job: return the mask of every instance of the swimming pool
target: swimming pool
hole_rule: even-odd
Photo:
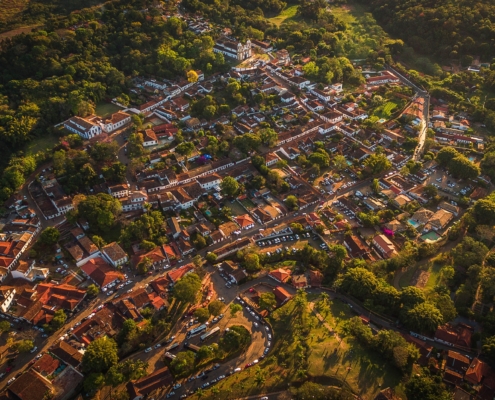
[[[421,238],[423,241],[427,241],[434,242],[440,239],[441,237],[439,234],[433,231],[431,231],[421,236]]]
[[[414,227],[415,228],[417,228],[420,224],[417,222],[411,219],[408,219],[408,223]]]

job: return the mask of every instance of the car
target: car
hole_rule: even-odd
[[[272,338],[271,334],[268,334],[267,336],[270,341]]]
[[[215,370],[219,368],[220,368],[220,364],[218,363],[213,366],[213,370]]]
[[[212,367],[211,367],[207,369],[206,368],[205,373],[207,373],[211,372],[215,369]]]
[[[220,297],[218,300],[222,302],[225,302],[225,298],[224,297]]]
[[[245,365],[245,369],[246,369],[252,366],[254,364],[251,363],[249,363]]]
[[[227,376],[223,375],[220,375],[217,379],[217,381],[219,381],[225,378]]]
[[[253,325],[257,328],[259,325],[257,322],[254,322]]]
[[[264,353],[265,354],[267,354],[269,352],[269,348],[265,348]]]
[[[108,296],[111,296],[114,292],[113,291],[109,291],[105,294]]]
[[[169,398],[175,395],[175,392],[171,391],[173,392],[168,393],[166,396],[166,398]]]
[[[260,361],[257,359],[252,362],[253,365],[258,363]]]
[[[10,379],[7,383],[7,385],[9,385],[14,382],[16,378],[14,377]]]
[[[204,389],[205,388],[209,386],[210,384],[207,382],[205,383],[200,387]]]
[[[180,399],[184,399],[188,397],[188,395],[186,394],[184,394],[180,396]]]
[[[172,342],[175,338],[175,336],[172,336],[168,339],[167,339],[166,343],[168,343]]]
[[[37,351],[37,346],[35,346],[31,351],[30,349],[30,353],[33,353]]]
[[[268,341],[267,343],[267,347],[270,347],[271,345],[271,341]]]
[[[150,353],[148,352],[152,351],[152,349],[153,348],[149,347],[145,350],[145,353]]]
[[[270,331],[270,327],[269,326],[265,326],[265,330],[269,332]]]
[[[155,345],[155,349],[157,349],[161,347],[161,343],[160,345],[159,343]]]
[[[183,386],[179,383],[178,383],[171,388],[174,390],[178,389]]]
[[[15,367],[13,366],[9,366],[7,367],[5,372],[8,373]]]
[[[42,338],[46,338],[49,336],[46,334],[42,334],[41,338],[42,336]]]
[[[187,380],[187,382],[190,382],[198,378],[195,377],[197,376],[192,375],[194,376],[189,377]]]
[[[217,383],[218,380],[216,379],[214,379],[210,381],[210,385],[211,384]]]
[[[36,357],[36,359],[38,359],[42,357],[43,355],[43,353],[39,353]]]
[[[264,396],[259,399],[261,400],[268,400],[268,397],[266,396]]]

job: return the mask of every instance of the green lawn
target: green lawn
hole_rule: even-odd
[[[441,276],[440,271],[443,265],[440,263],[433,263],[433,265],[429,270],[430,274],[428,280],[428,281],[425,287],[425,290],[429,292],[433,291],[434,288],[440,281]]]
[[[46,136],[40,137],[35,139],[27,144],[25,150],[25,154],[34,154],[40,151],[53,149],[52,148],[59,142],[59,138],[57,136],[50,134],[46,134]]]
[[[102,117],[107,115],[112,114],[122,109],[122,108],[112,103],[102,102],[96,105],[96,109],[95,112],[97,115]]]
[[[308,307],[302,312],[297,310],[296,301],[290,301],[271,315],[270,322],[274,331],[273,347],[267,358],[254,367],[243,370],[223,380],[212,389],[205,390],[202,399],[223,400],[238,398],[285,390],[291,385],[296,385],[308,379],[326,385],[340,386],[345,385],[364,399],[372,399],[384,387],[398,387],[401,377],[398,371],[385,362],[377,353],[369,351],[353,340],[345,338],[341,343],[320,323]],[[340,333],[343,321],[356,316],[347,305],[338,300],[333,300],[325,317],[327,322]],[[303,366],[299,364],[302,359]],[[193,396],[195,400],[199,396]]]
[[[378,107],[377,108],[373,113],[376,116],[381,119],[388,119],[391,117],[392,113],[396,108],[399,105],[395,101],[391,100],[393,101],[389,101]]]
[[[250,200],[246,198],[247,199],[240,200],[240,203],[248,210],[252,209],[256,207],[254,203]]]
[[[270,18],[268,18],[269,21],[278,26],[279,26],[287,20],[292,19],[296,16],[298,6],[297,5],[293,5],[288,7],[281,11],[281,13],[274,17]]]

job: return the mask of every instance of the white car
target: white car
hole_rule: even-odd
[[[152,351],[152,349],[153,348],[149,347],[145,350],[145,353],[150,353],[148,352]]]
[[[29,352],[32,353],[33,353],[37,351],[37,346],[36,346]]]

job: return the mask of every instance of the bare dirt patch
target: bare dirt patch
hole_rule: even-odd
[[[423,289],[426,285],[428,281],[430,276],[430,272],[429,271],[417,270],[413,276],[413,277],[411,281],[411,285]]]

